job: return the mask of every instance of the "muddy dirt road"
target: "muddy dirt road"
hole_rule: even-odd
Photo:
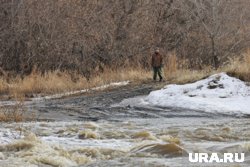
[[[122,117],[148,117],[149,113],[145,113],[145,114],[137,112],[130,112],[129,106],[125,108],[123,107],[112,107],[112,105],[120,102],[124,99],[148,94],[151,91],[160,87],[163,83],[154,83],[151,82],[139,85],[128,85],[120,87],[107,89],[102,91],[90,92],[80,95],[74,96],[58,99],[43,101],[31,102],[26,105],[29,111],[35,113],[38,120],[59,121],[66,121],[75,120],[82,121],[82,120],[86,121],[109,120],[120,119],[122,115]]]

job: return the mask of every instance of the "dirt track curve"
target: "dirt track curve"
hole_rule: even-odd
[[[184,109],[172,108],[145,108],[125,106],[126,107],[111,106],[120,102],[125,99],[138,96],[146,95],[150,93],[150,91],[158,89],[164,86],[167,83],[149,82],[138,84],[130,84],[125,86],[109,89],[103,91],[93,92],[83,94],[64,98],[51,100],[34,102],[27,105],[28,113],[34,113],[37,120],[54,121],[69,121],[73,120],[86,121],[111,120],[114,121],[129,118],[147,118],[170,117],[203,117],[216,116],[215,114],[211,115],[207,113],[203,113],[194,111],[188,111]]]

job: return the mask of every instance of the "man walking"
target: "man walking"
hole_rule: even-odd
[[[162,78],[162,73],[163,59],[162,54],[161,56],[160,51],[158,47],[157,49],[156,47],[155,52],[152,56],[151,64],[153,69],[153,78],[155,82],[156,79],[158,74],[159,77],[159,81],[162,81],[163,77]]]

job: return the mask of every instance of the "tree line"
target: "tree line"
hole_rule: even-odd
[[[250,36],[249,32],[250,10],[250,1],[246,0],[147,0],[25,0],[0,0],[0,69],[3,71],[11,71],[17,74],[25,75],[30,73],[34,67],[43,73],[47,71],[60,70],[75,71],[83,75],[88,78],[91,73],[96,73],[101,72],[106,68],[114,69],[124,67],[139,66],[145,68],[149,68],[149,57],[155,47],[160,47],[162,52],[166,53],[174,51],[179,58],[183,58],[189,62],[189,68],[203,68],[204,65],[211,65],[215,68],[217,68],[229,59],[247,49],[249,45]]]

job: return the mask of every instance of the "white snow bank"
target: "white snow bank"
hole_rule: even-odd
[[[163,89],[151,92],[144,100],[150,105],[154,106],[165,107],[177,107],[203,111],[210,112],[237,113],[235,114],[250,114],[250,87],[248,86],[242,81],[238,79],[231,77],[224,73],[220,73],[211,76],[203,80],[198,81],[194,83],[183,85],[178,85],[174,84],[165,86]]]

